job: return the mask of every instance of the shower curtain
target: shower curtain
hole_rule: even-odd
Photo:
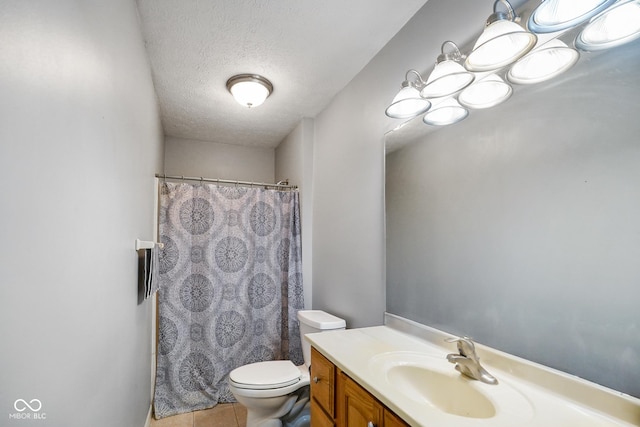
[[[299,206],[297,192],[210,184],[162,183],[160,189],[160,238],[165,247],[160,251],[159,330],[154,410],[156,418],[213,407],[219,402],[235,402],[227,383],[229,372],[240,365],[266,360],[289,359],[298,366],[303,360],[296,313],[303,308]]]

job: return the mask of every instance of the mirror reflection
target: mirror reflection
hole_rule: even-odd
[[[640,67],[640,41],[634,40],[620,47],[584,53],[574,66],[556,78],[533,85],[514,85],[514,95],[505,102],[487,110],[475,110],[464,120],[452,126],[426,126],[420,116],[386,135],[387,311],[459,335],[472,335],[477,341],[640,398],[640,286],[640,184],[640,102],[640,79],[636,70]]]

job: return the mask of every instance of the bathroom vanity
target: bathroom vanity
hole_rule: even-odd
[[[445,341],[454,337],[441,331],[388,314],[384,326],[305,335],[312,346],[311,383],[311,414],[313,427],[334,427],[467,426],[509,427],[518,426],[640,426],[640,399],[632,397],[550,368],[477,344],[477,352],[483,365],[499,382],[494,385],[473,380],[461,375],[447,359],[447,355],[457,352],[455,344]]]
[[[345,427],[349,426],[388,427],[406,427],[410,426],[350,377],[313,347],[312,352],[311,379],[311,424],[315,427]]]

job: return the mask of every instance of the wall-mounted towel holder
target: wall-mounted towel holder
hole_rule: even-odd
[[[154,243],[156,242],[150,241],[144,241],[136,238],[135,245],[136,250],[146,249],[150,249],[154,248],[156,244],[157,244],[160,249],[164,248],[164,243]]]

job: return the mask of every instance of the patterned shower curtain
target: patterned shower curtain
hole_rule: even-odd
[[[154,410],[156,418],[212,407],[218,403],[235,401],[228,387],[227,379],[230,371],[241,365],[266,360],[289,359],[298,366],[303,360],[296,313],[303,308],[303,298],[298,193],[233,186],[219,186],[206,184],[162,183],[160,190],[160,237],[164,247],[160,253],[159,330]]]

